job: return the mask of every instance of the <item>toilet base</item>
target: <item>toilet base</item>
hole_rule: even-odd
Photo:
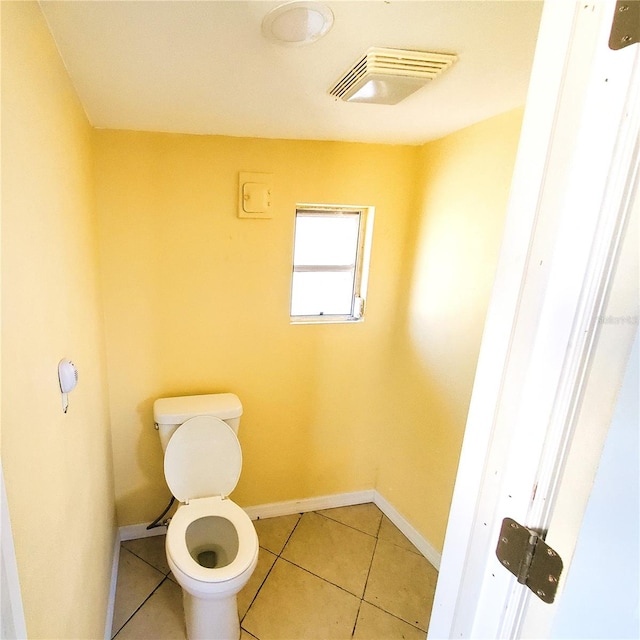
[[[237,606],[237,599],[235,594],[217,599],[206,599],[195,597],[183,589],[183,602],[188,640],[240,640],[240,627]]]

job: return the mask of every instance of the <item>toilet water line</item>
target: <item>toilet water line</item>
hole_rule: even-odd
[[[175,501],[175,497],[173,495],[168,505],[162,513],[151,523],[145,529],[149,530],[156,527],[163,526],[168,526],[168,520],[164,522],[160,522],[170,509]]]

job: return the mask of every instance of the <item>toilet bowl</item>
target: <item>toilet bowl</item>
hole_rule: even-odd
[[[240,635],[236,595],[246,584],[254,570],[258,559],[258,541],[252,522],[243,510],[228,498],[213,497],[196,499],[180,506],[170,522],[166,537],[166,552],[168,563],[175,578],[182,588],[188,639],[193,640],[203,638],[212,639],[237,640]]]
[[[238,640],[240,632],[236,595],[248,581],[257,563],[258,555],[258,538],[252,522],[245,512],[228,497],[238,482],[242,465],[242,456],[239,442],[233,429],[221,419],[211,415],[201,415],[188,419],[176,428],[168,440],[165,450],[164,466],[166,482],[173,494],[181,503],[168,526],[165,546],[168,563],[177,582],[182,587],[186,627],[189,640]]]

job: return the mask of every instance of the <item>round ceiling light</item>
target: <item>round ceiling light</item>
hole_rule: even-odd
[[[334,18],[332,11],[325,5],[318,2],[297,1],[281,5],[270,11],[262,21],[262,31],[264,36],[271,41],[280,44],[295,46],[310,44],[326,34],[332,26]]]

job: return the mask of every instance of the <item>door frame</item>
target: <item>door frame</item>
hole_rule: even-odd
[[[546,1],[543,10],[499,262],[484,332],[449,519],[428,637],[518,637],[528,601],[528,592],[496,561],[494,552],[502,519],[507,515],[544,534],[548,527],[598,333],[598,316],[604,308],[637,179],[640,126],[640,55],[636,45],[614,52],[605,46],[615,9],[614,0]]]
[[[0,460],[0,571],[1,577],[0,600],[2,625],[0,630],[2,633],[1,637],[9,640],[13,638],[27,638],[25,619],[21,595],[18,572],[4,481],[2,465]]]

